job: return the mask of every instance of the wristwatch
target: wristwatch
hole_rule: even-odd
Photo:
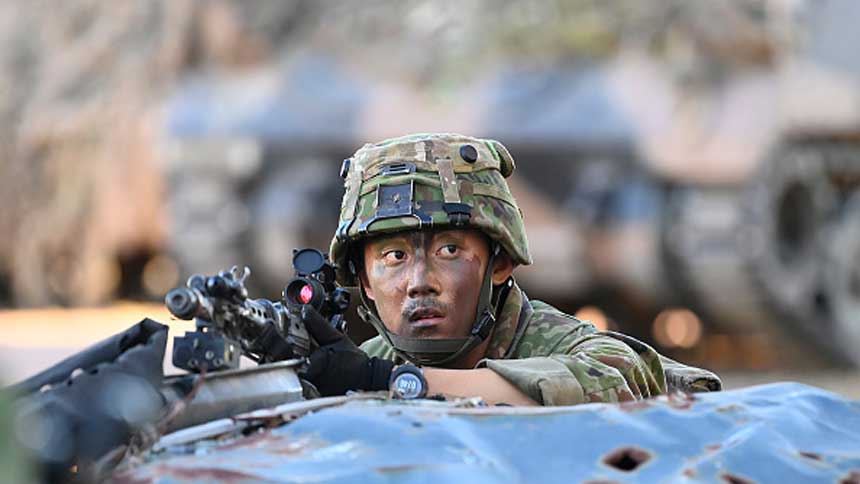
[[[427,395],[427,382],[420,367],[407,363],[399,366],[393,371],[389,383],[389,388],[394,398],[409,400],[423,398]]]

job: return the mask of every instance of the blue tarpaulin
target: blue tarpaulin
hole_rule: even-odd
[[[860,482],[860,404],[820,389],[795,383],[779,383],[711,394],[673,395],[620,405],[602,404],[531,409],[500,407],[466,409],[388,401],[357,401],[309,414],[293,422],[246,436],[212,441],[202,441],[149,456],[146,463],[116,475],[116,482],[199,483],[226,482],[511,482],[716,482],[745,483]]]

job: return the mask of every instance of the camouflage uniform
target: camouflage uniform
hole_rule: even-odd
[[[544,405],[569,405],[591,402],[614,402],[649,397],[666,392],[666,381],[662,364],[658,354],[651,348],[635,339],[619,333],[597,331],[590,322],[579,320],[539,301],[528,301],[524,293],[515,285],[503,305],[485,356],[478,366],[487,367],[504,377],[532,399]],[[360,346],[369,355],[403,362],[381,337],[377,336]]]
[[[481,231],[509,255],[515,264],[531,264],[521,213],[504,179],[515,170],[514,160],[500,142],[450,134],[419,134],[366,145],[344,164],[345,192],[338,229],[331,246],[331,257],[339,265],[338,278],[342,285],[354,285],[358,282],[357,269],[350,251],[355,242],[368,237],[408,230],[459,228],[473,228]],[[565,405],[588,402],[613,402],[647,397],[667,392],[667,385],[690,391],[719,389],[719,380],[708,372],[679,364],[659,355],[647,345],[629,336],[612,332],[598,332],[591,323],[580,321],[540,301],[529,301],[514,281],[500,309],[489,305],[490,280],[486,275],[469,344],[475,344],[474,336],[489,312],[496,315],[492,331],[484,334],[490,341],[484,359],[478,364],[501,375],[534,400],[545,405]],[[372,302],[363,298],[361,313],[381,334],[361,346],[369,355],[396,361],[405,359],[420,362],[425,354],[405,351],[403,347],[429,343],[440,344],[445,342],[434,340],[408,341],[390,333],[377,316]]]

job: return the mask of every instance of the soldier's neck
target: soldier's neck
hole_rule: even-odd
[[[477,365],[479,361],[485,357],[489,343],[492,338],[493,331],[491,331],[489,336],[485,340],[462,357],[449,364],[445,365],[445,368],[454,369],[473,369]]]

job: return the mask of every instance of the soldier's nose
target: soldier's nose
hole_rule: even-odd
[[[413,265],[412,270],[410,271],[407,289],[407,295],[412,298],[421,297],[429,295],[439,295],[439,289],[438,283],[425,263],[420,262]]]

